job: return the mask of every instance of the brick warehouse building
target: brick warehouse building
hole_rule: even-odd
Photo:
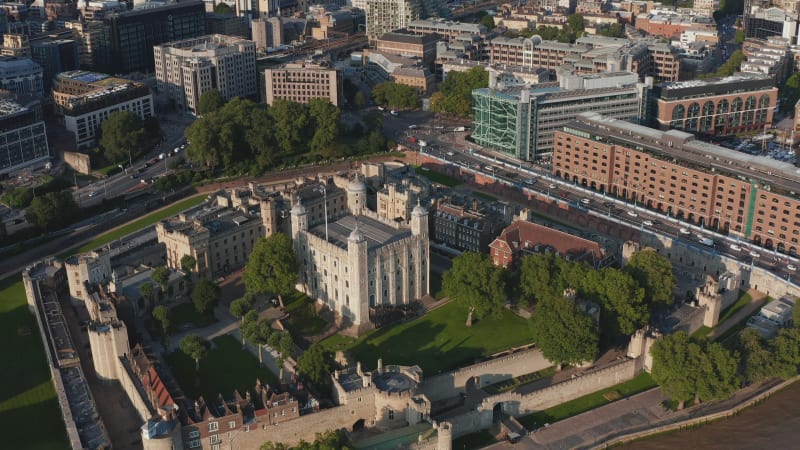
[[[766,125],[771,125],[778,97],[778,90],[774,85],[773,78],[765,75],[747,74],[737,74],[730,77],[667,83],[656,86],[654,96],[656,100],[658,126],[662,129],[676,128],[689,132],[716,135],[730,135],[745,132],[763,130]]]
[[[556,133],[553,167],[554,175],[602,191],[630,199],[636,199],[639,204],[691,223],[701,224],[751,240],[755,244],[796,255],[800,237],[800,183],[797,178],[797,167],[764,157],[756,157],[697,140],[693,135],[679,130],[661,131],[623,121],[607,118],[595,113],[585,113]]]

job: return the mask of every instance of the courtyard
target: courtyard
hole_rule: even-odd
[[[467,307],[456,301],[450,302],[429,312],[424,316],[405,323],[371,332],[358,339],[335,335],[321,342],[331,351],[344,350],[350,352],[355,360],[362,362],[366,369],[376,367],[378,358],[382,358],[384,364],[419,365],[428,376],[474,363],[478,360],[507,349],[531,343],[531,325],[529,321],[518,316],[505,308],[499,317],[488,317],[474,323],[472,327],[466,327]]]
[[[242,349],[241,342],[229,335],[223,335],[212,340],[212,347],[204,358],[200,360],[199,372],[195,372],[195,361],[179,350],[166,355],[166,359],[171,369],[172,373],[187,396],[194,399],[201,395],[207,400],[215,400],[220,393],[225,398],[231,398],[234,390],[238,390],[243,397],[245,392],[254,388],[257,378],[262,382],[273,386],[277,385],[277,376],[266,369],[260,366],[258,359],[246,350]]]

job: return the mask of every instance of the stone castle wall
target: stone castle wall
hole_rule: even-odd
[[[504,413],[516,417],[522,416],[546,409],[582,396],[632,379],[637,374],[637,359],[626,359],[625,361],[614,365],[586,373],[578,377],[523,395],[512,392],[504,393],[488,397],[474,410],[464,414],[446,418],[453,426],[453,436],[457,437],[490,427],[493,420],[493,411],[495,406],[500,404]]]
[[[507,380],[512,378],[544,369],[553,365],[550,361],[543,357],[540,351],[537,347],[518,351],[511,354],[462,368],[457,370],[430,377],[426,377],[421,387],[424,394],[432,401],[440,400],[457,396],[459,393],[466,392],[466,384],[469,379],[475,376],[479,376],[479,383],[481,387]]]
[[[655,248],[662,255],[667,257],[673,264],[678,272],[683,268],[690,268],[688,275],[699,281],[704,280],[706,275],[718,276],[723,273],[728,272],[738,275],[741,282],[735,288],[742,289],[753,288],[770,296],[776,298],[786,294],[800,295],[800,287],[780,277],[769,271],[734,259],[714,252],[710,249],[699,244],[676,241],[670,237],[647,233],[643,233],[639,241],[642,248],[647,247]],[[774,254],[766,249],[758,248],[761,258],[771,258]]]

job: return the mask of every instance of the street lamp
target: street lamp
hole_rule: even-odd
[[[323,197],[324,214],[325,226],[325,234],[326,242],[328,242],[328,225],[327,202],[327,191],[324,184],[320,184],[317,188],[314,188],[314,191],[322,193]]]

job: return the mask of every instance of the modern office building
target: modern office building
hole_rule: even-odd
[[[702,79],[661,84],[654,88],[653,97],[657,105],[656,119],[660,129],[676,128],[693,133],[699,133],[716,136],[763,131],[764,127],[772,124],[774,110],[778,100],[778,88],[775,87],[773,78],[765,75],[745,74],[739,74],[723,78]]]
[[[364,8],[366,15],[366,33],[369,40],[373,42],[386,33],[407,27],[413,21],[430,17],[445,17],[450,15],[442,0],[366,0]]]
[[[12,56],[0,56],[0,89],[8,91],[18,96],[27,95],[42,97],[44,91],[42,67],[31,59]]]
[[[35,108],[30,108],[10,100],[0,100],[0,175],[34,164],[48,160],[50,155],[44,122]]]
[[[62,39],[58,38],[54,39],[44,39],[31,41],[31,58],[43,68],[43,79],[45,91],[49,91],[52,86],[54,77],[60,72],[76,70],[79,68],[79,53],[77,40],[69,39]]]
[[[431,70],[419,60],[372,50],[364,50],[363,59],[367,81],[372,84],[376,84],[387,81],[404,84],[414,88],[418,95],[423,96],[431,93],[436,83],[435,76]]]
[[[677,130],[661,131],[587,112],[557,132],[552,169],[554,175],[597,190],[633,200],[641,205],[682,220],[727,232],[767,248],[795,255],[800,247],[800,184],[795,166],[764,157],[754,156],[698,140],[691,134]]]
[[[309,221],[308,212],[301,202],[296,203],[291,211],[292,238],[301,267],[299,281],[308,295],[322,302],[353,326],[355,334],[370,329],[369,308],[382,305],[404,305],[421,298],[429,292],[429,278],[428,212],[418,204],[411,212],[410,229],[392,220],[383,219],[366,208],[367,185],[356,178],[347,187],[347,205],[350,212],[327,218],[321,223]]]
[[[258,92],[255,64],[255,48],[256,44],[252,41],[236,37],[220,35],[209,35],[200,37],[162,44],[153,48],[155,59],[155,72],[159,91],[166,94],[179,110],[186,111],[196,114],[200,96],[209,89],[217,89],[225,101],[235,97],[248,98],[255,98]]]
[[[271,106],[276,99],[284,99],[299,103],[308,103],[309,99],[318,98],[328,99],[334,105],[339,105],[341,96],[343,79],[341,73],[336,69],[312,63],[301,63],[297,64],[288,64],[280,68],[265,70],[265,102]]]
[[[152,73],[154,69],[153,47],[162,43],[194,38],[205,34],[205,4],[199,0],[177,0],[172,3],[147,4],[128,11],[106,15],[104,19],[105,28],[100,45],[102,57],[96,58],[96,70],[116,74],[128,74],[134,72]]]
[[[154,115],[153,97],[148,87],[143,84],[103,74],[83,71],[74,71],[57,74],[53,90],[53,96],[57,111],[63,115],[65,127],[75,134],[77,150],[94,148],[97,131],[105,119],[114,111],[131,111],[143,120]]]
[[[105,54],[101,47],[105,30],[105,26],[103,22],[99,20],[84,21],[78,20],[64,21],[64,29],[71,30],[74,38],[78,44],[78,58],[80,68],[84,70],[93,70],[98,64],[98,59],[102,60]]]
[[[473,90],[473,130],[472,137],[479,145],[497,150],[522,160],[530,161],[547,156],[553,151],[555,132],[582,112],[589,111],[601,112],[617,119],[639,122],[646,116],[647,97],[651,85],[638,82],[638,75],[628,72],[619,72],[590,75],[577,75],[561,74],[559,83],[545,83],[528,88],[516,86],[501,91],[489,88]]]
[[[283,19],[280,17],[271,17],[269,18],[263,18],[255,19],[251,22],[252,30],[252,39],[256,44],[256,48],[257,52],[264,53],[267,49],[280,47],[283,43]]]
[[[573,44],[542,40],[537,36],[530,38],[510,38],[501,36],[493,39],[487,44],[487,53],[492,64],[518,66],[529,68],[544,68],[553,71],[563,66],[567,66],[578,73],[597,73],[627,71],[636,73],[643,79],[649,75],[657,81],[677,81],[680,73],[680,62],[674,48],[656,39],[644,38],[633,41],[625,39],[592,35],[581,37]]]
[[[390,54],[419,59],[426,66],[431,67],[436,57],[436,44],[440,39],[439,35],[432,34],[420,35],[412,34],[404,30],[399,30],[387,33],[378,38],[375,44],[377,51],[386,54]]]

